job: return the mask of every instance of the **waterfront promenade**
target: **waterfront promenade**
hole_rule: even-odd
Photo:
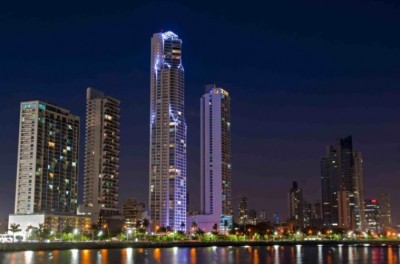
[[[178,247],[184,247],[188,248],[199,247],[213,247],[211,246],[224,247],[257,246],[294,245],[313,246],[322,245],[327,246],[331,245],[336,246],[340,245],[347,246],[400,246],[400,240],[311,240],[277,240],[275,241],[270,240],[266,241],[200,241],[181,241],[169,242],[127,241],[97,241],[75,242],[27,242],[5,243],[0,243],[0,252],[27,251],[67,250],[72,249],[104,249],[127,248],[155,248]]]

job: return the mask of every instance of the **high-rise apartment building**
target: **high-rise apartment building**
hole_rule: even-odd
[[[118,190],[119,182],[119,159],[120,117],[120,101],[92,88],[88,88],[86,100],[86,131],[85,154],[84,186],[83,199],[83,211],[91,215],[94,222],[100,216],[105,217],[118,214],[118,202],[119,194]]]
[[[233,223],[233,219],[231,191],[231,126],[230,97],[229,93],[225,90],[214,85],[206,85],[205,93],[200,100],[200,147],[201,151],[200,160],[200,204],[201,214],[193,215],[188,218],[188,226],[196,221],[198,227],[205,231],[212,231],[216,225],[219,225],[219,230],[223,232],[228,232]]]
[[[313,211],[312,204],[305,201],[304,200],[303,207],[303,227],[307,227],[311,226],[312,214],[312,209]]]
[[[245,224],[247,223],[248,215],[248,200],[246,195],[241,195],[239,198],[238,214],[239,218],[239,223],[241,224]]]
[[[298,227],[303,228],[304,224],[304,214],[303,209],[304,203],[302,190],[299,187],[297,181],[293,182],[293,183],[288,195],[289,205],[289,219],[293,221],[294,221],[297,226]]]
[[[339,217],[342,224],[349,225],[348,228],[353,229],[363,230],[365,225],[364,208],[363,172],[362,169],[363,163],[361,153],[357,151],[353,151],[352,137],[350,136],[343,139],[338,139],[335,146],[328,146],[326,156],[321,161],[322,202],[323,221],[325,226],[335,227],[339,226]],[[347,217],[347,206],[344,202],[348,200],[350,211],[348,220],[342,217]],[[339,208],[339,200],[340,198],[340,205],[345,207]],[[339,210],[342,215],[339,216]],[[344,199],[347,194],[348,198]]]
[[[365,211],[365,206],[364,204],[365,200],[364,195],[363,172],[363,159],[360,151],[354,151],[353,153],[354,161],[353,178],[352,191],[353,195],[354,209],[355,225],[358,230],[365,230],[366,226]]]
[[[151,40],[151,70],[150,86],[151,90],[150,117],[150,150],[149,173],[149,209],[153,228],[157,226],[169,227],[175,230],[186,230],[186,169],[186,139],[187,129],[184,112],[184,69],[182,63],[182,40],[171,31],[163,33],[155,33]]]
[[[79,132],[80,127],[79,122],[79,117],[73,115],[67,110],[51,104],[39,101],[21,102],[20,115],[17,174],[16,187],[15,210],[16,215],[38,214],[42,213],[51,214],[71,215],[76,213],[78,192],[77,190],[78,176]]]
[[[201,209],[202,213],[215,215],[218,219],[223,215],[232,215],[231,180],[231,127],[230,98],[229,93],[225,90],[214,85],[206,85],[206,92],[201,98],[201,102],[200,107],[201,115],[201,158],[200,162],[201,172],[200,171],[201,178],[200,182],[201,188]]]

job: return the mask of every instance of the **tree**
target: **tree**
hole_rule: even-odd
[[[73,231],[73,227],[69,225],[67,225],[62,231],[62,235],[63,239],[70,240],[73,238],[73,234],[72,236]]]
[[[224,220],[224,230],[225,234],[228,234],[228,230],[229,224],[227,220]]]
[[[43,224],[39,224],[39,228],[37,230],[37,234],[40,241],[48,238],[50,234],[50,232],[49,228],[48,228]]]
[[[205,232],[200,228],[198,228],[195,233],[198,235],[200,235],[200,236],[205,234]]]
[[[144,218],[142,224],[144,227],[146,231],[148,231],[148,227],[150,223],[148,219],[146,218]]]
[[[198,226],[196,222],[194,222],[196,221],[192,222],[191,229],[192,227],[192,231],[196,231]]]
[[[217,234],[218,232],[218,225],[216,222],[213,226],[213,233]]]
[[[136,223],[136,229],[140,230],[138,229],[140,229],[142,225],[142,221],[141,220],[137,220]]]
[[[13,243],[15,239],[15,233],[19,232],[21,231],[20,226],[20,225],[15,223],[11,223],[10,226],[10,227],[9,231],[13,233]]]
[[[182,221],[180,226],[182,230],[183,229],[185,228],[185,223],[183,222]]]
[[[98,232],[99,228],[99,225],[94,223],[92,223],[90,227],[91,232],[92,236],[92,241],[94,241],[94,237],[97,230]]]
[[[28,232],[27,239],[30,239],[32,236],[32,232],[34,232],[37,228],[31,225],[29,225],[28,227],[27,225],[26,232],[27,234]]]

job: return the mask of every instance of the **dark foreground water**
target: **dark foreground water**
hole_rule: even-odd
[[[191,248],[161,248],[135,249],[131,248],[121,249],[85,250],[69,250],[10,252],[11,253],[0,253],[0,263],[11,264],[17,263],[26,264],[59,263],[63,264],[76,263],[116,264],[121,263],[127,264],[140,263],[203,263],[207,264],[216,263],[300,263],[308,264],[315,263],[399,263],[400,246],[396,246],[330,246],[298,246],[289,246],[217,247]]]

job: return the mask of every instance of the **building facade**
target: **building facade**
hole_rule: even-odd
[[[169,227],[174,230],[185,230],[187,206],[186,199],[186,142],[187,129],[184,108],[184,69],[182,63],[182,40],[171,31],[163,33],[155,33],[151,40],[151,70],[150,86],[151,90],[150,107],[150,142],[149,175],[149,210],[153,229],[157,226]]]
[[[352,215],[354,208],[352,208],[350,198],[351,200],[351,193],[348,191],[343,190],[339,190],[337,193],[337,202],[338,220],[337,227],[344,229],[354,229],[353,222],[353,215]]]
[[[71,215],[76,214],[78,191],[77,186],[78,182],[79,138],[80,121],[79,117],[71,114],[70,111],[48,103],[37,101],[21,102],[20,115],[17,172],[16,183],[15,206],[14,214],[19,215],[28,215],[41,213]]]
[[[86,100],[86,131],[85,154],[84,187],[82,212],[91,215],[94,223],[99,216],[105,217],[118,214],[119,188],[119,169],[120,125],[120,101],[92,88],[88,88]]]

